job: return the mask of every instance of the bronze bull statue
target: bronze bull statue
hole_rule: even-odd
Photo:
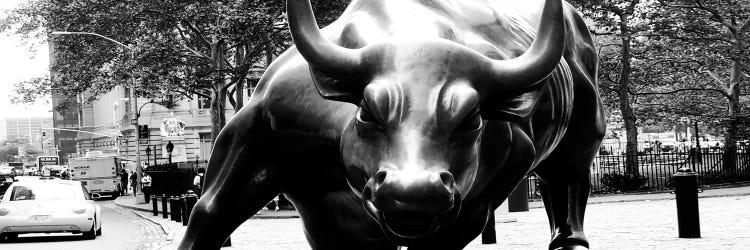
[[[557,0],[472,1],[466,0],[354,0],[340,18],[321,31],[317,27],[309,0],[287,0],[289,26],[296,46],[281,55],[266,71],[247,106],[230,120],[216,141],[205,178],[204,194],[194,209],[180,249],[217,249],[236,228],[281,192],[296,206],[312,249],[394,249],[404,245],[411,249],[461,249],[481,233],[491,212],[501,204],[520,181],[533,170],[540,177],[542,194],[551,229],[550,249],[585,249],[589,246],[583,231],[584,212],[589,192],[589,168],[606,129],[597,87],[597,54],[585,23],[572,7]]]

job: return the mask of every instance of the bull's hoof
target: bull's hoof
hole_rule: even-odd
[[[565,246],[554,248],[554,250],[588,250],[589,248],[584,246],[576,245],[573,245],[569,246]]]
[[[549,246],[549,250],[588,250],[589,246],[588,242],[582,234],[567,235],[557,234],[553,239]]]

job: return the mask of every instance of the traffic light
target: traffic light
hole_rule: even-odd
[[[46,136],[46,132],[42,132],[42,137],[45,137]]]
[[[149,137],[149,130],[148,125],[139,125],[139,138],[148,139]]]

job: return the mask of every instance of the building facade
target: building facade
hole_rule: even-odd
[[[48,148],[53,146],[52,142],[54,141],[54,134],[45,132],[42,128],[51,128],[53,121],[50,117],[25,117],[23,118],[7,118],[3,120],[0,120],[0,134],[0,141],[4,140],[13,141],[19,141],[30,145],[36,148]]]

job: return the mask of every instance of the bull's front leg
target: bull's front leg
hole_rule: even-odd
[[[586,147],[577,147],[570,145],[561,145],[559,150],[554,153],[535,170],[541,180],[540,188],[545,207],[549,220],[552,237],[549,249],[588,249],[589,244],[584,233],[583,223],[585,210],[590,189],[589,173],[591,163],[598,148],[599,142]]]
[[[272,145],[269,132],[260,119],[260,115],[251,106],[239,112],[222,131],[216,141],[205,176],[204,190],[203,195],[195,206],[190,218],[187,229],[178,249],[219,249],[224,242],[235,229],[258,211],[280,192],[276,181],[278,172],[274,166]]]

